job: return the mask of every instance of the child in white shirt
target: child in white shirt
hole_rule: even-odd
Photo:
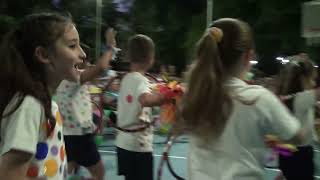
[[[288,180],[301,179],[308,180],[312,180],[314,175],[313,150],[312,144],[315,137],[314,123],[316,102],[320,99],[320,89],[313,89],[315,85],[316,70],[312,62],[309,60],[297,55],[290,57],[290,62],[285,65],[280,74],[278,90],[279,96],[287,97],[289,98],[282,100],[300,122],[302,127],[306,130],[306,138],[298,147],[298,151],[291,156],[279,156],[279,166],[283,173],[284,177]]]
[[[131,65],[131,71],[121,80],[120,90],[118,100],[118,118],[117,125],[120,127],[125,127],[139,123],[146,122],[151,122],[151,107],[163,104],[167,99],[165,95],[154,94],[151,92],[149,80],[144,75],[153,64],[154,60],[154,45],[152,40],[148,37],[144,35],[136,35],[131,37],[128,44],[128,52]],[[116,140],[118,163],[118,175],[124,175],[126,180],[153,180],[153,159],[152,155],[153,147],[152,149],[153,137],[153,128],[150,127],[140,132],[130,133],[119,131],[116,136]]]
[[[190,146],[188,158],[188,175],[187,179],[192,180],[259,180],[263,179],[264,167],[263,169],[264,155],[268,149],[264,143],[265,135],[271,134],[275,135],[284,140],[291,140],[294,142],[299,142],[303,136],[300,130],[300,123],[289,113],[276,96],[261,86],[248,85],[242,80],[249,69],[250,65],[250,61],[254,56],[254,44],[252,34],[249,25],[242,21],[236,19],[224,18],[213,22],[212,27],[208,28],[198,43],[198,47],[196,57],[196,61],[190,71],[189,78],[187,82],[187,89],[181,104],[181,118],[178,119],[176,126],[178,130],[182,130],[190,135]]]
[[[65,148],[62,127],[62,120],[56,104],[51,101],[51,96],[62,80],[65,79],[77,82],[80,78],[80,73],[77,67],[82,63],[86,56],[80,45],[79,35],[72,21],[68,18],[55,14],[46,13],[27,15],[16,29],[5,37],[0,48],[0,60],[2,65],[0,67],[0,81],[1,85],[0,92],[0,119],[1,123],[0,138],[0,178],[8,180],[33,179],[61,180],[66,179],[67,171]]]
[[[98,127],[94,124],[92,115],[93,113],[91,99],[89,92],[89,87],[86,83],[102,74],[109,67],[109,63],[112,58],[112,53],[110,49],[104,53],[102,57],[98,59],[95,66],[88,67],[80,74],[80,82],[74,82],[66,80],[62,81],[56,92],[56,99],[60,109],[60,111],[64,119],[63,123],[64,127],[64,135],[66,147],[66,151],[68,158],[68,165],[69,173],[72,173],[77,166],[82,166],[88,169],[92,176],[98,180],[103,180],[105,175],[105,169],[97,146],[94,139],[96,130]]]

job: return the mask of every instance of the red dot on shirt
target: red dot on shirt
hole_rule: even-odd
[[[28,168],[30,169],[27,170],[27,177],[29,177],[34,178],[32,177],[37,177],[39,173],[39,168],[36,166],[32,166]]]
[[[132,95],[127,95],[126,98],[127,102],[130,103],[131,103],[133,99]]]
[[[65,155],[65,149],[63,145],[60,147],[60,157],[61,161],[64,161]]]

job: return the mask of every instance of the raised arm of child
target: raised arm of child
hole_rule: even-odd
[[[163,104],[168,101],[168,99],[165,95],[161,94],[151,93],[144,93],[139,96],[139,101],[142,107],[146,107],[159,106]]]
[[[81,84],[92,80],[99,76],[102,72],[108,68],[109,68],[109,63],[112,58],[112,51],[110,50],[108,50],[99,58],[95,66],[88,67],[85,71],[81,73],[80,80]]]

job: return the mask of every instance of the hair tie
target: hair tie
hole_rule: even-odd
[[[211,27],[210,29],[209,27],[209,33],[214,39],[217,43],[220,43],[222,41],[223,35],[223,31],[219,28],[215,27]]]

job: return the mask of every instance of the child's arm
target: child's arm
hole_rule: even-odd
[[[84,71],[81,75],[80,80],[81,84],[92,80],[99,76],[102,72],[108,68],[109,68],[109,63],[112,58],[112,53],[114,53],[110,50],[108,50],[102,55],[95,66],[90,67]]]
[[[14,150],[10,150],[10,151],[6,153],[1,157],[0,164],[0,175],[1,179],[11,180],[15,180],[19,179],[23,180],[27,180],[28,178],[26,177],[28,168],[31,162],[32,154],[26,152]]]
[[[167,102],[168,100],[168,99],[165,95],[161,94],[149,93],[144,93],[139,96],[139,101],[142,107],[146,107],[159,106]]]
[[[105,32],[105,37],[106,45],[109,47],[115,47],[117,46],[116,37],[115,39],[117,32],[112,28],[108,28]]]

